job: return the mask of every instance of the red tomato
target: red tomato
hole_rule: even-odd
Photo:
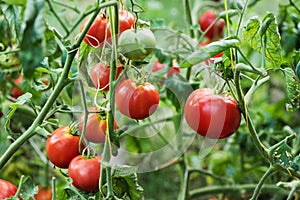
[[[116,105],[120,112],[125,115],[133,119],[139,120],[147,117],[153,114],[157,108],[159,103],[159,95],[158,91],[155,86],[147,82],[139,85],[132,79],[128,79],[123,81],[117,86],[116,91]]]
[[[62,168],[68,168],[69,164],[73,158],[80,154],[79,150],[79,146],[80,138],[79,136],[72,135],[74,130],[73,131],[70,127],[64,126],[55,130],[49,138],[47,139],[46,144],[46,150],[49,160],[56,166]]]
[[[130,29],[134,27],[135,19],[134,15],[126,10],[119,10],[119,34],[125,31],[126,30]],[[108,24],[108,29],[110,29],[110,24]]]
[[[51,200],[52,198],[52,190],[51,188],[45,189],[40,186],[38,186],[38,192],[39,190],[38,194],[35,194],[34,196],[36,200]]]
[[[223,52],[221,52],[211,58],[205,61],[206,64],[208,65],[210,63],[214,64],[215,60],[215,58],[219,58],[223,56]],[[212,41],[209,39],[208,39],[204,41],[199,44],[200,47],[203,47],[211,43]]]
[[[16,87],[14,87],[11,92],[12,97],[17,98],[22,95],[23,95],[23,92],[19,89]],[[18,86],[20,86],[23,78],[23,76],[21,73],[20,75],[16,80],[15,78],[14,83]]]
[[[15,195],[17,191],[17,187],[13,184],[8,181],[1,179],[0,180],[0,199],[5,199],[11,197]]]
[[[219,95],[215,95],[210,89],[204,88],[206,89],[198,89],[191,93],[186,102],[185,107],[184,115],[186,120],[190,127],[194,130],[199,134],[206,137],[214,139],[220,138],[224,138],[228,137],[234,133],[239,127],[241,119],[241,113],[238,106],[237,102],[231,97],[224,97]]]
[[[85,136],[88,141],[95,143],[103,143],[105,142],[107,126],[107,119],[101,119],[101,115],[98,113],[89,113],[87,121],[86,128]],[[83,121],[84,113],[82,113],[78,121],[79,121],[79,129],[80,133],[82,132],[83,128]],[[93,108],[89,108],[89,111],[99,111],[99,109],[95,107],[91,107]],[[116,121],[114,123],[114,129],[117,129],[118,127]]]
[[[108,91],[109,89],[109,83],[110,71],[110,67],[106,66],[104,63],[100,62],[101,63],[97,63],[92,69],[91,74],[91,78],[93,83],[95,87],[101,90]],[[123,67],[117,67],[116,78],[118,78],[121,73],[123,69]]]
[[[93,47],[100,47],[104,46],[101,44],[104,42],[105,38],[110,38],[110,32],[107,31],[107,25],[108,19],[105,18],[104,15],[98,15],[92,24],[87,32],[85,37],[84,40],[85,43]],[[82,32],[82,31],[86,25],[86,24],[88,20],[89,19],[85,20],[81,27],[80,32]]]
[[[84,42],[93,47],[103,47],[102,43],[103,43],[105,39],[105,37],[109,43],[110,41],[111,35],[109,19],[105,16],[104,15],[100,15],[96,17],[96,18],[89,29],[84,39]],[[126,10],[120,10],[119,13],[119,33],[121,33],[126,30],[130,29],[134,26],[135,18],[131,13]],[[81,32],[84,28],[88,20],[86,20],[82,25],[80,31]]]
[[[68,168],[68,173],[69,177],[73,180],[72,184],[77,188],[81,190],[89,192],[93,191],[97,191],[99,187],[99,183],[101,162],[101,157],[98,156],[93,158],[86,158],[81,155],[79,155],[73,159],[70,164]]]
[[[217,18],[213,10],[208,10],[205,12],[200,16],[199,23],[201,31],[206,31],[206,30]],[[220,38],[222,35],[223,30],[225,26],[225,23],[223,19],[221,19],[213,25],[208,31],[205,36],[212,40],[216,38]]]

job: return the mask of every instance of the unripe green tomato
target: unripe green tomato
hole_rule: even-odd
[[[133,29],[127,30],[123,32],[120,36],[119,41],[119,48],[121,53],[127,58],[131,60],[138,61],[142,60],[148,56],[155,49],[156,45],[156,40],[154,35],[150,29],[144,29],[146,28],[142,29],[136,29],[138,30]]]

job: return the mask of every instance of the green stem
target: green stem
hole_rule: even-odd
[[[230,185],[210,186],[204,187],[190,191],[189,194],[190,199],[197,199],[197,197],[202,197],[205,195],[214,195],[214,196],[218,194],[238,194],[234,197],[240,197],[237,195],[251,192],[256,188],[256,184],[245,184],[243,185]],[[264,194],[270,194],[273,196],[281,197],[284,198],[287,194],[288,196],[288,191],[285,190],[275,185],[264,185],[261,189],[261,193]]]
[[[2,55],[14,53],[18,52],[21,50],[18,48],[16,49],[9,50],[1,52],[0,51],[0,55]]]
[[[54,177],[52,177],[52,200],[56,200],[56,178]]]
[[[264,183],[269,176],[275,172],[275,168],[272,166],[271,165],[262,177],[259,182],[255,188],[254,192],[250,200],[256,200],[258,197],[260,193],[262,187]]]
[[[23,174],[20,178],[20,179],[17,191],[14,196],[15,197],[19,197],[20,195],[23,183],[23,181],[25,177]]]
[[[29,128],[18,138],[12,143],[0,158],[0,169],[4,168],[3,167],[16,151],[27,141],[35,134],[35,130],[38,126],[42,124],[44,119],[56,100],[63,89],[71,82],[68,77],[74,59],[77,53],[79,47],[89,27],[90,26],[100,10],[104,7],[111,5],[115,5],[118,3],[115,1],[111,2],[105,3],[98,7],[96,11],[88,22],[89,26],[87,25],[82,32],[75,43],[71,48],[72,50],[68,53],[65,64],[63,70],[53,91],[46,102],[40,113]]]
[[[58,21],[67,34],[69,34],[68,28],[67,28],[65,24],[62,20],[61,17],[60,18],[54,9],[50,1],[51,0],[46,0],[47,3],[51,12],[52,12],[54,16]]]
[[[266,151],[267,151],[267,149],[263,144],[259,138],[255,128],[249,115],[247,107],[247,103],[245,101],[241,87],[240,82],[240,71],[236,70],[235,73],[234,81],[236,86],[237,96],[239,104],[239,107],[246,122],[247,127],[252,140],[259,152],[269,163],[270,161],[270,159]]]
[[[293,187],[289,194],[287,198],[287,200],[292,200],[295,192],[297,189],[296,187]]]
[[[112,182],[111,167],[109,164],[105,164],[106,173],[107,187],[107,199],[110,199],[114,197]]]
[[[180,188],[178,198],[178,200],[185,200],[188,193],[189,174],[189,172],[186,165],[185,159],[185,155],[182,156],[183,158],[179,164],[181,174],[180,179]]]
[[[245,4],[241,12],[240,18],[239,19],[237,28],[236,32],[236,36],[238,36],[241,25],[243,20],[245,11],[247,7],[248,1],[249,0],[246,0]]]
[[[297,11],[298,12],[300,13],[300,10],[295,3],[291,0],[289,0],[291,6],[293,6]]]
[[[53,3],[61,6],[72,10],[77,13],[80,13],[80,9],[79,11],[77,7],[73,7],[68,5],[64,3],[60,3],[62,2],[52,0]]]
[[[110,76],[109,82],[110,88],[110,90],[108,94],[110,109],[108,113],[108,134],[106,134],[106,138],[103,151],[102,162],[107,163],[109,163],[111,158],[111,141],[113,141],[116,137],[115,135],[116,133],[114,129],[114,123],[115,117],[114,119],[115,107],[115,86],[116,88],[115,81],[116,77],[117,59],[117,39],[119,30],[118,29],[118,4],[113,4],[113,10],[110,6],[108,10],[109,12],[109,16],[111,27],[110,25],[112,36],[112,51],[111,55]],[[105,165],[101,165],[100,174],[101,174],[100,178],[99,182],[100,182],[99,186],[102,191],[102,189],[105,183],[105,178],[102,174],[103,174],[108,171],[107,166]],[[106,181],[108,185],[107,188],[112,188],[111,177],[106,176]],[[103,196],[103,191],[102,194]]]
[[[186,21],[189,27],[188,26],[189,30],[190,34],[189,34],[191,38],[194,38],[195,36],[194,31],[195,30],[191,29],[192,24],[193,26],[192,17],[191,9],[190,5],[189,0],[183,0],[183,4],[185,13]]]
[[[224,182],[228,181],[228,178],[227,178],[220,176],[217,175],[212,173],[212,172],[202,169],[197,169],[199,168],[195,169],[194,168],[192,169],[187,170],[189,171],[189,174],[196,173],[205,174],[203,175],[209,176],[222,182]]]
[[[263,78],[263,79],[255,81],[252,85],[251,87],[246,94],[244,98],[245,100],[245,102],[249,102],[249,101],[252,97],[253,93],[261,86],[268,81],[269,81],[270,77],[268,76],[266,77]]]

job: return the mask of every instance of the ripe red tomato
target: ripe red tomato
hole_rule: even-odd
[[[103,15],[98,15],[92,24],[87,33],[84,39],[84,42],[93,47],[103,47],[103,43],[105,39],[105,37],[109,43],[110,41],[111,36],[110,25],[108,17],[102,14]],[[126,10],[120,10],[119,13],[119,33],[121,33],[126,30],[131,28],[134,26],[135,18],[131,13]],[[88,20],[89,19],[85,20],[81,27],[80,32],[83,30]]]
[[[130,29],[134,27],[135,19],[134,15],[126,10],[119,10],[119,33],[121,33],[125,31],[126,30]],[[110,29],[110,22],[108,25],[108,29]]]
[[[105,142],[107,126],[107,119],[102,119],[103,117],[98,113],[89,113],[87,121],[86,128],[85,136],[88,141],[95,143],[103,143]],[[79,129],[80,133],[82,132],[83,128],[83,121],[84,113],[82,113],[78,121],[79,121]],[[89,108],[89,111],[99,111],[99,109],[95,107],[91,107],[93,108]],[[114,123],[114,129],[117,129],[118,127],[116,121]]]
[[[5,199],[11,197],[15,195],[17,191],[17,187],[13,184],[8,181],[1,179],[0,180],[0,199]]]
[[[106,19],[104,15],[98,15],[95,19],[94,21],[87,32],[85,37],[84,40],[85,43],[93,47],[100,47],[104,46],[101,44],[104,42],[105,38],[110,38],[110,32],[107,31],[107,27],[108,19]],[[80,32],[82,32],[82,31],[86,25],[86,24],[88,20],[89,19],[85,20],[81,27]]]
[[[225,97],[218,95],[213,94],[212,90],[206,88],[204,89],[198,89],[191,93],[186,102],[185,107],[184,115],[187,122],[191,128],[201,135],[213,139],[224,138],[228,137],[234,133],[239,127],[241,119],[241,113],[238,106],[237,102],[231,97]]]
[[[86,158],[81,155],[79,155],[73,159],[70,164],[68,168],[68,173],[69,177],[73,180],[72,184],[77,188],[81,190],[89,192],[93,191],[97,191],[99,187],[99,183],[101,162],[101,157],[97,156],[97,157],[90,158]]]
[[[23,95],[23,92],[19,89],[16,87],[14,87],[11,92],[12,97],[17,98],[22,95]],[[21,75],[16,79],[15,78],[14,83],[18,86],[20,86],[23,78],[23,74],[19,74]]]
[[[219,58],[223,56],[223,52],[221,52],[211,58],[207,60],[205,60],[205,63],[208,65],[210,63],[214,64],[215,60],[215,58]],[[204,41],[199,44],[200,47],[203,47],[211,43],[212,41],[209,39],[208,39]]]
[[[200,29],[204,32],[217,18],[213,10],[208,10],[207,11],[203,13],[200,17],[199,21]],[[205,36],[212,40],[216,38],[220,38],[222,35],[223,30],[225,26],[225,23],[223,19],[221,19],[215,23],[208,31]]]
[[[159,95],[158,91],[155,86],[151,84],[146,82],[138,85],[133,79],[128,79],[123,81],[117,86],[116,91],[116,105],[120,112],[125,115],[133,119],[139,120],[147,117],[153,114],[156,110],[158,106],[159,102]]]
[[[79,136],[72,135],[74,130],[66,125],[55,130],[49,138],[47,139],[46,144],[46,150],[49,160],[56,166],[62,168],[68,168],[69,164],[73,158],[80,154],[79,150],[79,146],[80,138]]]
[[[110,68],[111,67],[106,66],[104,63],[100,62],[101,63],[97,63],[92,69],[91,74],[91,78],[93,83],[95,87],[101,90],[108,91],[109,89]],[[123,69],[123,67],[117,67],[116,78],[118,78],[121,73]]]
[[[156,40],[154,35],[150,29],[141,29],[133,30],[135,29],[131,29],[124,31],[120,36],[119,41],[119,45],[121,53],[128,59],[137,61],[142,60],[148,56],[155,49],[156,45]]]
[[[51,200],[52,198],[52,189],[50,188],[46,189],[41,187],[42,186],[38,186],[38,194],[35,194],[34,196],[36,200]]]

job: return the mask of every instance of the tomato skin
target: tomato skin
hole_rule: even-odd
[[[85,158],[81,155],[79,155],[73,159],[70,164],[68,168],[68,173],[69,177],[73,180],[72,184],[77,188],[81,190],[89,192],[93,191],[97,191],[99,187],[99,183],[101,162],[101,157],[98,156],[93,158]]]
[[[155,86],[151,84],[146,82],[140,85],[138,85],[133,79],[128,79],[123,81],[117,86],[116,91],[116,105],[120,112],[125,115],[133,119],[139,120],[148,117],[153,114],[156,110],[158,106],[159,102],[159,95],[158,91]]]
[[[1,179],[0,180],[0,199],[5,199],[11,197],[15,195],[17,191],[17,187],[13,184],[8,181]]]
[[[91,78],[94,85],[97,88],[104,91],[108,91],[109,89],[110,71],[110,67],[106,66],[104,63],[100,62],[93,66],[91,73]],[[119,67],[118,65],[116,73],[116,77],[117,79],[123,70],[123,67]]]
[[[15,99],[24,94],[23,93],[20,89],[19,89],[15,87],[14,87],[11,92],[12,97],[16,98]],[[18,86],[20,86],[23,78],[23,74],[19,74],[21,75],[16,79],[15,78],[14,83]]]
[[[87,32],[85,37],[84,38],[84,42],[89,45],[93,47],[100,47],[104,46],[102,44],[104,41],[106,35],[106,38],[110,38],[110,32],[107,31],[107,25],[108,19],[105,18],[104,15],[98,15],[95,19],[94,21]],[[88,20],[89,19],[85,20],[80,29],[80,32],[82,32],[88,21]]]
[[[107,119],[101,119],[101,117],[99,113],[89,113],[87,121],[86,128],[85,136],[88,141],[95,143],[104,143],[106,138],[107,123]],[[83,128],[83,121],[84,113],[82,113],[78,121],[80,122],[79,129],[80,133],[82,132]],[[89,108],[89,111],[99,111],[99,109],[95,107],[91,107],[93,108]],[[114,121],[114,129],[117,129],[118,127],[116,121]]]
[[[241,119],[241,113],[238,106],[237,102],[231,97],[225,97],[218,95],[213,94],[212,90],[206,88],[202,89],[198,89],[191,93],[186,102],[184,112],[185,118],[190,127],[194,130],[199,134],[205,137],[213,139],[219,139],[228,137],[236,132],[239,127]]]
[[[73,158],[80,154],[79,149],[80,138],[81,137],[72,135],[71,132],[70,128],[66,126],[63,126],[53,131],[52,135],[47,139],[46,144],[46,150],[49,160],[56,166],[60,168],[68,168],[69,164]]]
[[[51,200],[52,198],[52,190],[51,188],[45,189],[40,186],[38,186],[38,192],[39,190],[38,194],[35,194],[34,196],[36,200]]]
[[[142,60],[148,56],[155,49],[156,45],[156,40],[154,35],[150,29],[141,29],[133,30],[135,29],[131,29],[124,31],[120,36],[119,41],[119,45],[121,53],[127,58],[131,60],[137,61]]]
[[[207,10],[200,16],[199,23],[201,31],[203,31],[204,32],[217,18],[213,10]],[[216,38],[220,38],[222,35],[223,30],[225,26],[225,23],[223,19],[221,19],[213,25],[208,31],[206,34],[206,37],[212,40]]]

